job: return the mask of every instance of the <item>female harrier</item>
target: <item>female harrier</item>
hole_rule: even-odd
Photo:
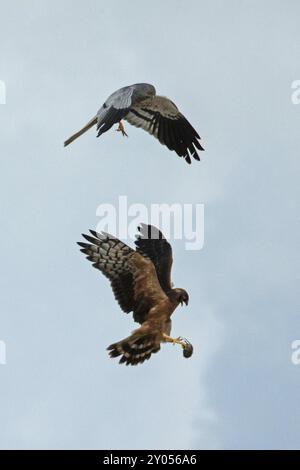
[[[191,157],[197,160],[200,160],[197,150],[204,150],[199,141],[200,137],[196,131],[187,120],[172,101],[165,97],[157,96],[153,85],[142,83],[128,86],[122,88],[111,94],[94,117],[79,131],[64,142],[64,146],[68,145],[96,124],[98,132],[97,137],[110,129],[116,123],[120,123],[117,131],[121,131],[123,135],[127,136],[123,124],[121,120],[124,119],[134,126],[140,127],[158,139],[160,143],[167,146],[170,150],[174,150],[180,157],[184,157],[187,163],[191,164]]]
[[[172,248],[160,231],[152,226],[143,224],[138,229],[140,233],[135,242],[136,250],[132,249],[116,238],[103,232],[100,234],[94,231],[90,231],[93,236],[83,234],[83,237],[90,243],[78,242],[82,251],[92,263],[94,267],[100,270],[110,281],[115,297],[123,311],[127,313],[133,312],[133,319],[142,325],[128,337],[116,343],[112,344],[107,348],[110,352],[110,357],[122,356],[119,362],[128,365],[135,365],[141,363],[150,358],[151,354],[159,351],[161,342],[168,342],[182,345],[184,357],[191,357],[193,350],[192,344],[180,337],[175,339],[170,337],[171,325],[171,315],[179,304],[188,304],[189,297],[185,289],[173,288],[170,277],[172,264]]]

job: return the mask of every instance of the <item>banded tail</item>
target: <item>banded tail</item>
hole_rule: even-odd
[[[151,354],[158,352],[160,349],[160,343],[156,341],[154,335],[141,335],[137,333],[133,333],[132,335],[127,338],[116,343],[112,344],[106,349],[110,351],[109,355],[112,358],[120,356],[119,364],[124,363],[127,365],[136,365],[142,363],[150,358]]]
[[[64,145],[65,147],[71,143],[79,137],[86,132],[92,127],[97,124],[97,116],[96,116],[92,118],[82,129],[71,136],[64,142]]]

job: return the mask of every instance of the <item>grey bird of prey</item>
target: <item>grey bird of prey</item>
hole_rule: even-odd
[[[170,337],[171,327],[171,316],[179,304],[188,304],[189,298],[188,293],[183,289],[173,287],[171,279],[171,271],[173,259],[171,246],[158,229],[150,225],[141,224],[139,228],[139,235],[135,242],[136,250],[131,248],[118,239],[108,234],[91,231],[91,235],[82,234],[87,242],[78,242],[81,250],[96,269],[100,270],[110,281],[115,297],[123,311],[127,313],[133,312],[133,319],[141,325],[131,335],[122,340],[107,346],[111,357],[121,357],[119,362],[128,365],[136,365],[144,362],[154,353],[159,351],[162,343],[178,344],[182,347],[184,357],[189,358],[193,352],[193,347],[187,340],[180,337],[174,338]]]
[[[156,91],[153,85],[141,83],[121,88],[109,96],[97,113],[81,130],[74,134],[64,142],[64,146],[68,145],[92,127],[97,124],[97,138],[110,129],[114,124],[119,123],[119,127],[115,130],[122,132],[123,136],[127,136],[121,119],[123,119],[135,126],[143,129],[158,139],[161,144],[165,145],[171,150],[176,152],[179,156],[184,158],[187,163],[191,164],[191,157],[197,160],[201,160],[197,152],[204,150],[199,141],[200,137],[196,131],[189,122],[170,99],[156,95]]]

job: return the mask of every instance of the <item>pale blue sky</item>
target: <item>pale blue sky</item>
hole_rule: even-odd
[[[291,82],[300,78],[299,1],[194,0],[108,2],[100,0],[76,1],[1,0],[0,77],[7,85],[7,104],[0,106],[1,293],[0,300],[0,337],[7,345],[7,366],[0,366],[0,448],[299,448],[299,402],[300,366],[291,365],[291,342],[300,337],[299,304],[299,187],[300,105],[291,104]],[[167,346],[148,363],[136,368],[122,367],[107,357],[105,346],[125,336],[135,327],[132,320],[120,311],[106,280],[85,261],[75,244],[82,232],[97,224],[96,209],[100,203],[116,202],[119,195],[125,194],[132,203],[186,202],[205,203],[205,246],[198,252],[184,251],[184,242],[174,242],[174,283],[190,291],[190,307],[176,311],[172,333],[190,338],[196,351],[190,360],[183,359],[180,351]],[[171,97],[199,131],[206,149],[202,162],[189,166],[140,130],[129,127],[127,141],[113,131],[97,140],[93,131],[65,150],[62,142],[90,118],[111,92],[122,86],[142,81],[154,84],[159,93]]]

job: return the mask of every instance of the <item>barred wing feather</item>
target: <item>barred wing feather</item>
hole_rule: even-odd
[[[167,146],[170,150],[174,150],[179,156],[184,157],[187,163],[191,163],[191,157],[197,160],[200,160],[197,150],[204,150],[199,141],[200,137],[196,131],[172,101],[167,98],[159,96],[154,96],[153,98],[142,101],[132,106],[130,110],[124,119],[136,127],[140,127],[159,140],[160,143]]]

